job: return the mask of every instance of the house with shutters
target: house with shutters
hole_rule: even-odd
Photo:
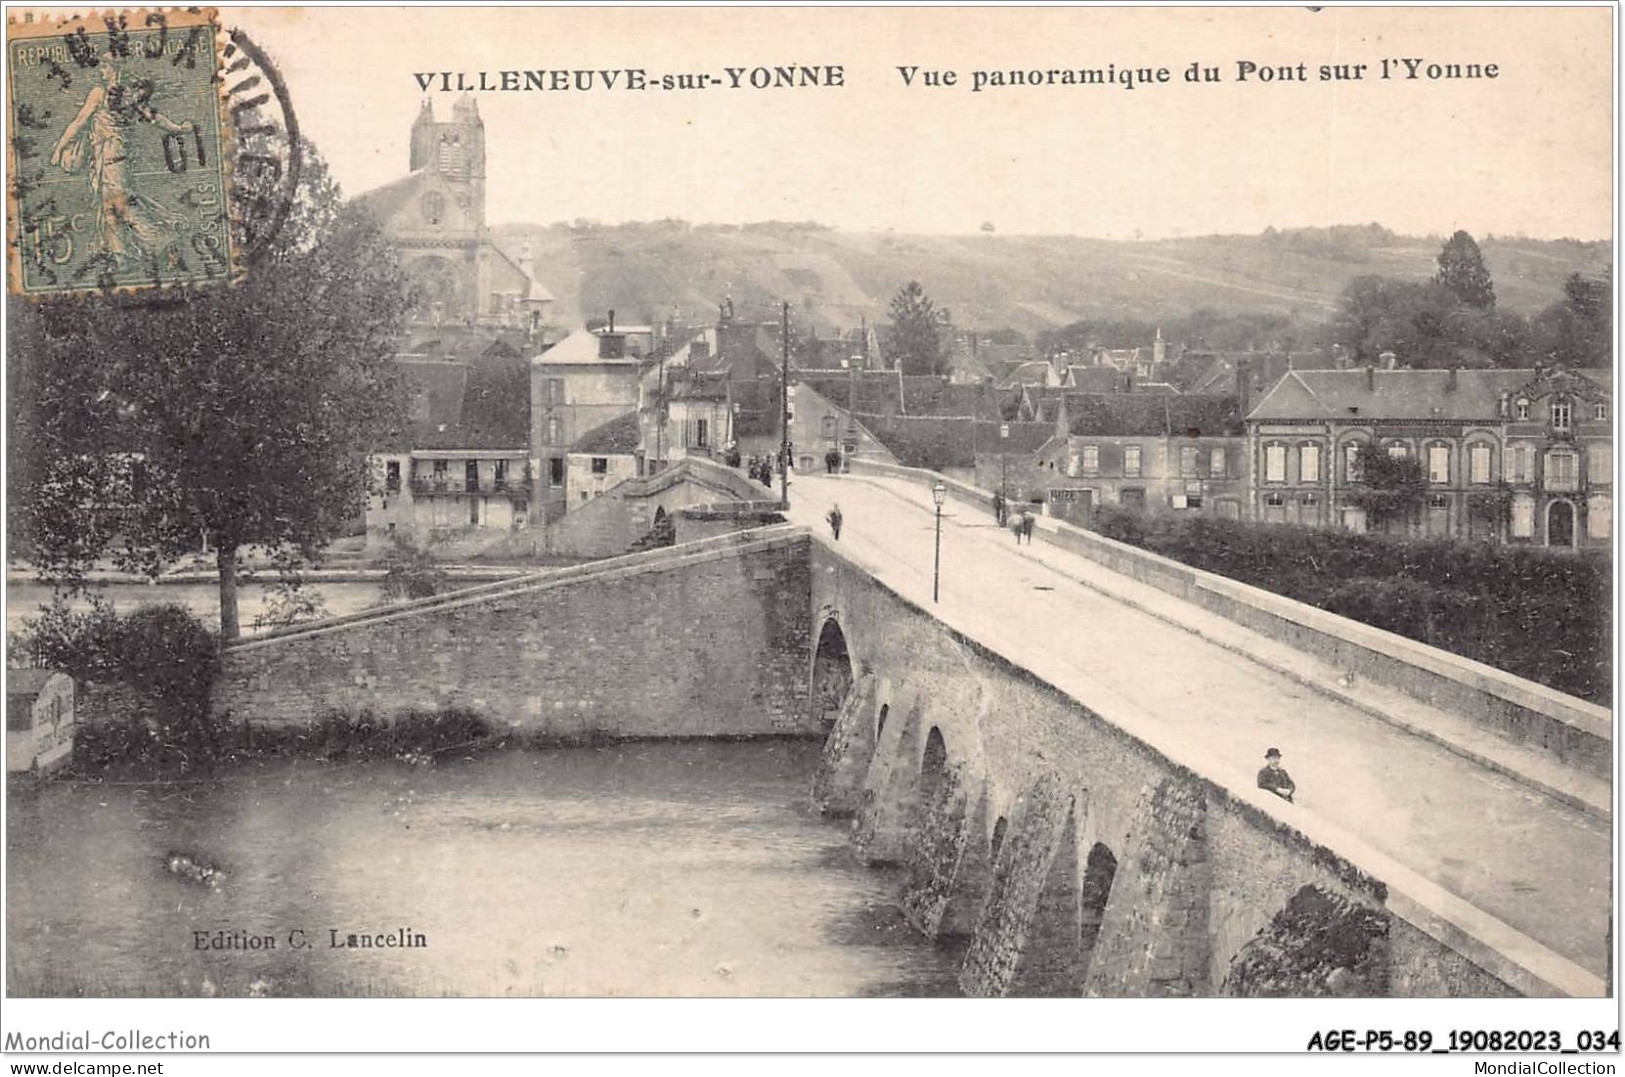
[[[410,401],[404,426],[380,442],[370,454],[372,476],[365,517],[368,545],[380,548],[395,536],[421,544],[457,542],[485,538],[528,527],[532,472],[529,462],[529,407],[527,363],[513,345],[497,337],[481,348],[478,340],[396,357],[396,366]]]
[[[1057,402],[1054,433],[1037,453],[1037,464],[1050,514],[1086,526],[1099,506],[1113,506],[1140,511],[1195,513],[1239,520],[1244,514],[1248,483],[1248,464],[1239,397],[1231,395],[1153,394],[1075,394],[1063,395]]]
[[[1408,534],[1501,541],[1555,547],[1609,546],[1611,539],[1612,489],[1611,371],[1552,368],[1453,370],[1362,369],[1290,370],[1245,417],[1251,467],[1250,514],[1259,521],[1367,529],[1366,513],[1349,494],[1361,486],[1360,448],[1364,445],[1420,461],[1427,484],[1424,503],[1413,519],[1390,522],[1389,529]]]
[[[547,524],[562,515],[573,502],[568,493],[568,457],[581,438],[609,422],[630,415],[636,417],[645,379],[656,374],[654,331],[648,327],[616,327],[612,313],[604,327],[580,329],[530,360],[530,447],[534,463],[533,518],[537,524]]]

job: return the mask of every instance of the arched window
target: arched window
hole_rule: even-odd
[[[1344,461],[1345,481],[1352,482],[1363,481],[1363,470],[1360,460],[1360,454],[1365,443],[1357,440],[1344,443]]]
[[[1493,463],[1493,451],[1490,445],[1480,442],[1469,447],[1469,479],[1472,484],[1487,484],[1492,481]]]
[[[1435,442],[1427,446],[1427,458],[1428,482],[1435,484],[1448,484],[1450,480],[1450,450],[1448,444]]]
[[[1300,446],[1300,468],[1299,481],[1303,483],[1318,483],[1320,479],[1320,445],[1312,443],[1305,443]]]
[[[1265,482],[1284,483],[1286,479],[1287,445],[1272,442],[1265,446]]]

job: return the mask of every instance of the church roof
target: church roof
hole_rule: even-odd
[[[528,289],[522,299],[530,301],[541,301],[550,302],[555,301],[555,296],[539,281],[527,274],[523,268],[495,244],[486,241],[484,248],[499,258],[527,281]]]
[[[387,221],[410,201],[423,181],[432,174],[429,168],[420,168],[404,176],[358,195],[353,201],[369,211],[381,223]]]

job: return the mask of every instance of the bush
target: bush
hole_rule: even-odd
[[[384,596],[393,599],[414,599],[432,597],[444,589],[448,576],[429,551],[420,549],[396,535],[392,540],[392,546],[380,562],[385,569],[383,588]]]
[[[119,617],[105,600],[92,596],[90,609],[76,613],[60,595],[39,619],[27,623],[22,641],[40,667],[62,669],[82,685],[111,686],[119,698],[117,718],[83,725],[76,742],[76,758],[95,766],[160,758],[187,766],[219,754],[220,742],[210,716],[210,696],[219,667],[217,635],[187,609],[177,605],[147,605]]]
[[[264,609],[253,619],[251,627],[256,630],[283,628],[325,618],[328,614],[325,598],[318,592],[306,590],[298,581],[283,580],[267,588],[267,600]]]
[[[64,595],[57,594],[50,606],[43,609],[40,617],[26,621],[17,641],[37,667],[62,670],[79,682],[104,682],[118,679],[119,620],[111,604],[99,596],[91,595],[89,609],[81,612],[72,609]]]
[[[1255,524],[1192,515],[1146,514],[1105,507],[1096,512],[1093,526],[1099,533],[1185,563],[1428,643],[1602,705],[1610,703],[1612,680],[1610,606],[1612,564],[1606,553],[1562,553],[1533,548],[1443,539],[1421,540],[1290,525]]]
[[[120,619],[118,658],[121,671],[120,680],[145,696],[175,709],[177,716],[201,729],[207,724],[210,694],[220,667],[216,635],[184,607],[176,605],[143,606]]]

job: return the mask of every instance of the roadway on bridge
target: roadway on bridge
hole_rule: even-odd
[[[1282,809],[1319,815],[1387,856],[1597,975],[1606,974],[1612,846],[1608,824],[1172,624],[1076,582],[1108,574],[1116,585],[1142,586],[1087,559],[1038,541],[1020,547],[987,511],[951,500],[943,507],[941,598],[933,610],[948,624],[1019,663],[1109,717],[1126,714],[1190,757],[1209,760],[1206,776],[1230,788],[1251,788],[1266,747],[1278,746],[1298,787],[1298,806]],[[902,480],[798,475],[792,480],[790,520],[830,534],[824,515],[838,501],[845,520],[838,547],[845,556],[909,599],[931,609],[934,523],[929,490]],[[1192,620],[1215,616],[1192,606]]]

